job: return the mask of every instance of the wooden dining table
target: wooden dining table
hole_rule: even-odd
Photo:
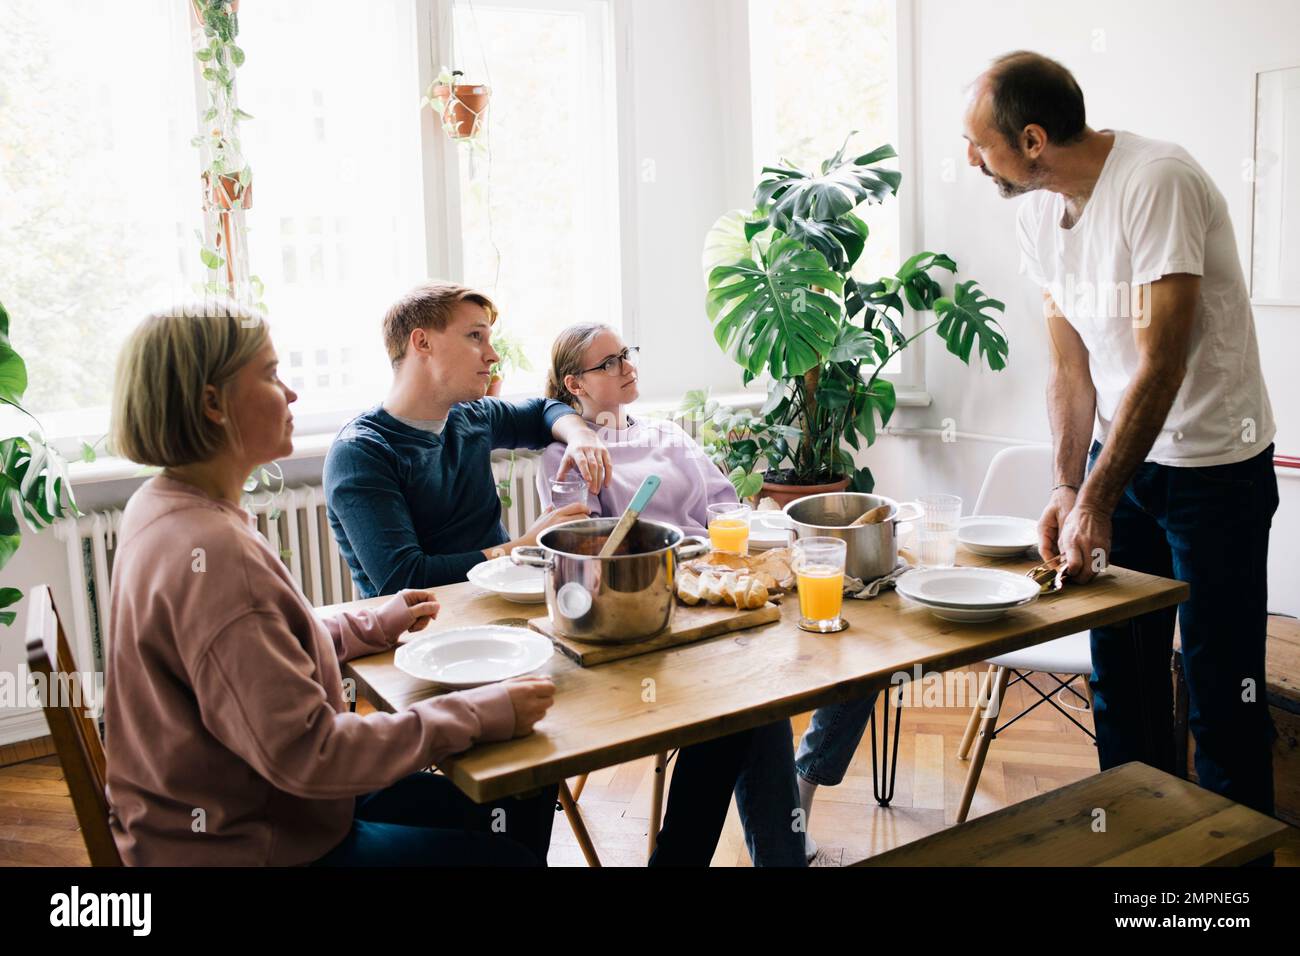
[[[843,613],[849,628],[835,634],[814,634],[798,629],[798,598],[785,596],[780,620],[747,630],[585,668],[557,651],[538,672],[551,675],[557,688],[554,704],[528,737],[479,745],[439,766],[466,795],[481,803],[535,791],[578,775],[729,734],[884,689],[902,675],[939,673],[972,665],[1001,654],[1180,603],[1190,594],[1188,584],[1113,566],[1086,585],[1072,585],[988,623],[948,623],[890,590],[871,600],[845,599]],[[467,582],[435,589],[441,612],[428,629],[402,638],[411,641],[454,628],[494,623],[526,626],[527,619],[545,614],[545,605],[512,603]],[[439,687],[399,671],[391,651],[345,663],[344,676],[356,682],[358,692],[380,710],[395,712],[443,692]],[[1027,558],[987,558],[959,549],[958,566],[988,566],[1023,573],[1037,563]],[[379,597],[320,610],[363,607],[385,600]]]

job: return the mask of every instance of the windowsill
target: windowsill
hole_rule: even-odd
[[[74,488],[105,482],[119,481],[145,477],[141,466],[124,459],[103,456],[92,462],[71,462],[68,470]],[[282,461],[323,460],[339,429],[336,427],[294,437],[294,452]],[[721,404],[733,408],[757,408],[762,404],[766,395],[752,390],[711,396]],[[929,407],[932,403],[932,397],[926,390],[900,387],[896,393],[897,407]],[[679,401],[653,400],[631,406],[645,414],[661,414],[680,407]],[[348,412],[341,418],[342,423],[351,419],[357,412]],[[530,397],[525,395],[505,396],[511,399]]]

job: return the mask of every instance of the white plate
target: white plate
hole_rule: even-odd
[[[545,599],[545,573],[543,569],[515,565],[508,555],[478,564],[471,568],[467,576],[469,582],[515,603],[543,603]]]
[[[1029,519],[1009,516],[968,516],[959,520],[958,542],[974,553],[987,556],[1006,556],[1019,554],[1038,544],[1037,523]]]
[[[549,639],[530,630],[496,625],[487,625],[453,629],[422,637],[401,645],[396,652],[394,662],[398,669],[414,677],[455,689],[464,689],[504,680],[533,671],[549,660],[553,653],[553,645]]]
[[[903,596],[926,606],[960,610],[981,610],[1008,609],[1036,598],[1039,593],[1039,586],[1025,575],[996,569],[955,567],[951,568],[927,568],[910,571],[897,580],[896,589]]]

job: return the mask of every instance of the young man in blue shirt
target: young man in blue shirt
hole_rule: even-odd
[[[501,508],[490,466],[491,450],[498,448],[541,448],[558,439],[569,445],[559,473],[578,470],[596,493],[607,481],[609,454],[589,426],[565,404],[538,398],[516,404],[485,397],[493,365],[500,358],[489,341],[496,311],[488,297],[452,283],[426,282],[404,295],[386,314],[382,328],[395,379],[384,402],[346,424],[328,452],[324,472],[328,519],[360,593],[366,597],[460,582],[474,565],[535,541],[539,533],[554,524],[587,516],[580,504],[545,514],[518,540],[510,540],[501,522]]]

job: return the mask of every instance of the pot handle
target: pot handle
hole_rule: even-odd
[[[678,561],[693,559],[707,553],[712,550],[711,542],[707,538],[700,536],[686,536],[675,548],[676,557]]]
[[[893,520],[895,524],[908,524],[917,520],[923,517],[925,513],[923,505],[917,501],[908,501],[900,504]]]
[[[550,558],[546,557],[544,549],[539,546],[520,546],[513,549],[510,556],[514,565],[540,568],[548,570],[553,566]]]

